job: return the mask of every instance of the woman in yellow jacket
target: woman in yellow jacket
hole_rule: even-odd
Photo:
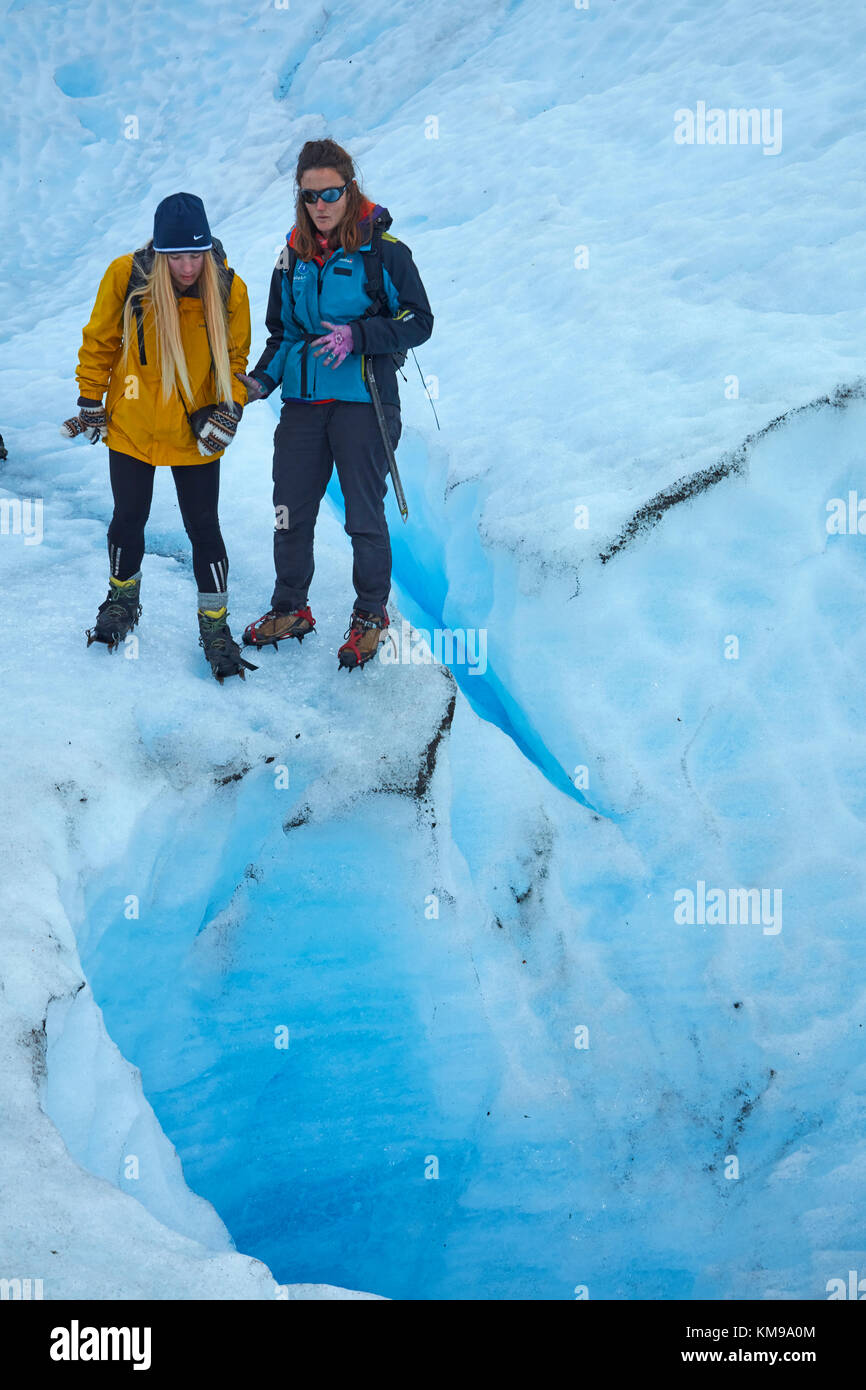
[[[150,510],[156,466],[171,467],[184,526],[192,544],[201,643],[217,680],[255,668],[243,659],[227,625],[227,558],[218,520],[219,460],[234,436],[247,396],[234,374],[245,370],[250,346],[250,313],[246,285],[228,267],[220,243],[212,239],[203,204],[197,196],[179,192],[163,200],[156,210],[152,242],[113,261],[103,277],[90,320],[84,329],[77,371],[79,414],[61,427],[67,438],[83,433],[95,444],[100,438],[107,444],[114,510],[108,533],[110,568],[109,591],[87,640],[105,642],[112,651],[138,622],[144,530]]]

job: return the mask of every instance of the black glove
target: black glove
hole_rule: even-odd
[[[85,398],[79,398],[79,416],[66,420],[61,427],[61,434],[66,438],[73,438],[84,433],[93,444],[107,436],[107,419],[105,410],[101,401],[96,401]]]
[[[190,416],[190,423],[197,440],[198,451],[206,458],[226,449],[233,439],[244,408],[236,402],[200,408]]]

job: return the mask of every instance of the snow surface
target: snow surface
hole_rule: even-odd
[[[0,104],[1,232],[7,252],[0,298],[4,499],[44,498],[44,540],[0,534],[4,689],[0,1147],[0,1277],[44,1278],[46,1297],[290,1297],[561,1298],[812,1298],[866,1259],[864,1069],[862,536],[827,534],[827,502],[863,485],[862,7],[754,3],[488,3],[231,5],[113,6],[16,2],[2,6],[7,99]],[[335,655],[352,599],[338,504],[322,511],[313,602],[319,634],[228,689],[206,679],[196,639],[193,578],[169,478],[160,477],[148,534],[138,659],[84,647],[81,634],[105,593],[106,453],[58,440],[58,423],[73,410],[79,334],[107,261],[147,238],[154,204],[179,187],[198,192],[251,295],[258,354],[271,263],[291,220],[291,171],[302,140],[330,133],[355,153],[367,193],[389,207],[423,274],[437,323],[418,360],[437,381],[440,434],[410,360],[399,457],[411,513],[404,529],[390,500],[395,559],[394,623],[486,631],[487,670],[398,662],[337,679]],[[270,591],[270,405],[249,410],[225,462],[222,510],[236,628],[265,609]],[[676,145],[673,112],[698,103],[783,110],[783,147]],[[782,890],[783,927],[676,924],[674,893],[697,884]],[[628,526],[663,489],[689,497]]]

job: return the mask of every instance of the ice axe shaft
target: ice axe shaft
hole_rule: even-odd
[[[393,448],[391,444],[372,365],[372,358],[366,356],[366,376],[375,413],[382,437],[396,498],[401,515],[404,522],[408,520],[408,507],[400,478]]]

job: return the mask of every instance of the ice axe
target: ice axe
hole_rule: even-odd
[[[399,474],[393,447],[391,443],[374,373],[371,357],[365,356],[365,373],[373,405],[383,442],[396,498],[401,515],[404,522],[408,520],[408,507]]]

